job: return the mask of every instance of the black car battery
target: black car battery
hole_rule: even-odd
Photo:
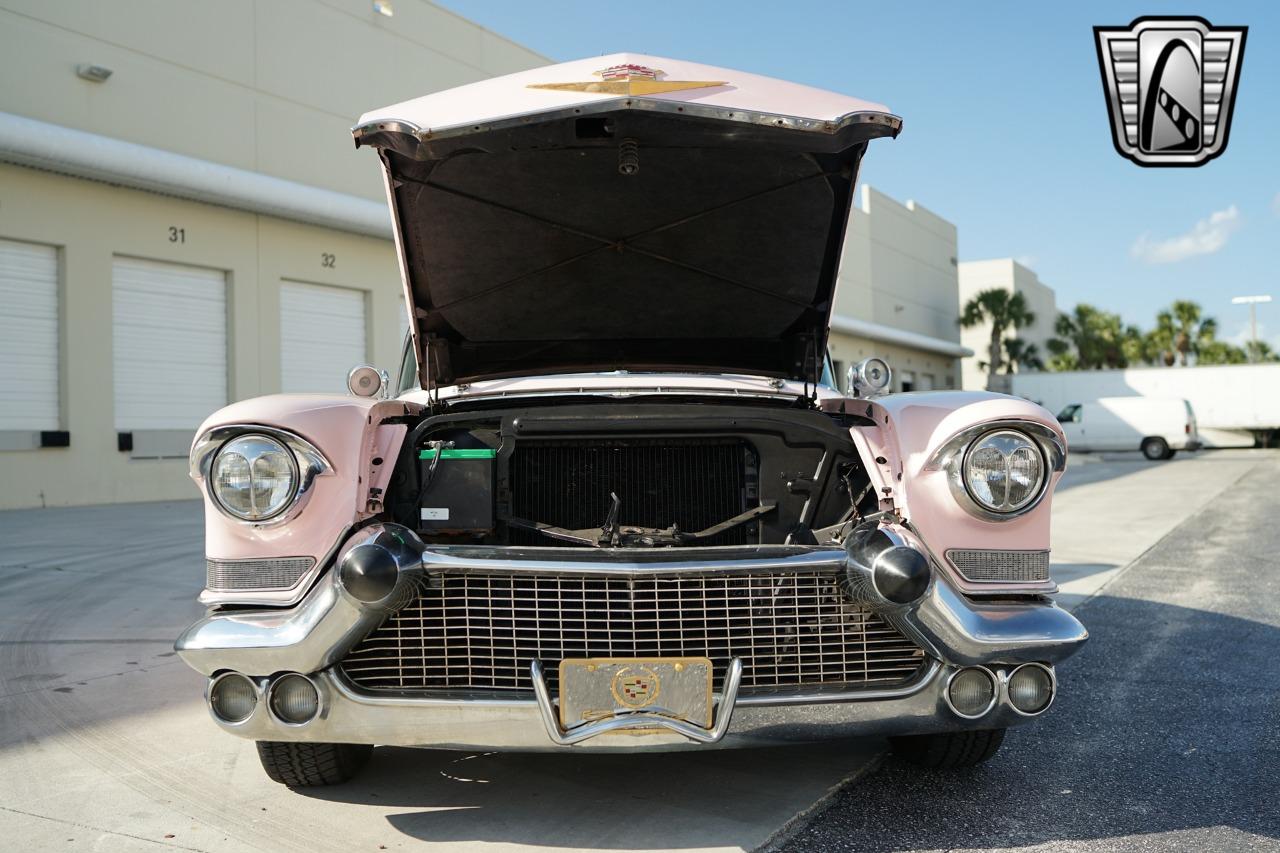
[[[420,500],[420,530],[446,533],[478,533],[491,531],[494,526],[494,507],[493,486],[495,450],[482,448],[454,448],[445,446],[425,448],[419,452]]]

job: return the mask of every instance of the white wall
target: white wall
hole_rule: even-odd
[[[834,314],[861,319],[883,326],[924,335],[941,342],[960,343],[956,226],[913,201],[903,204],[863,183],[850,216],[836,289]],[[894,388],[900,390],[904,376],[915,374],[915,388],[920,391],[927,381],[937,388],[959,387],[959,359],[952,356],[834,331],[829,341],[832,358],[846,364],[874,355],[886,358],[895,372]]]
[[[393,18],[374,13],[371,0],[167,0],[163,2],[102,2],[98,0],[0,0],[0,107],[3,111],[375,200],[384,199],[375,155],[356,157],[349,131],[362,112],[469,82],[550,63],[548,59],[425,0],[395,0]],[[74,69],[84,62],[112,68],[114,74],[103,84],[79,79]]]

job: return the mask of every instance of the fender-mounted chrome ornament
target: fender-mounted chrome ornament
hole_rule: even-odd
[[[1094,27],[1098,55],[1116,151],[1141,166],[1198,167],[1225,152],[1248,27],[1215,27],[1199,17],[1140,17],[1128,27]]]

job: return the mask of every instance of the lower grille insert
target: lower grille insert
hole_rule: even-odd
[[[208,589],[216,591],[275,590],[291,589],[316,563],[313,557],[285,557],[287,558],[234,560],[220,559],[206,559],[207,576],[206,585]]]
[[[1022,583],[1041,582],[1049,580],[1050,554],[1048,550],[1025,551],[1005,550],[969,550],[953,549],[946,552],[947,559],[970,582],[989,582]]]
[[[706,656],[714,662],[717,690],[732,656],[744,661],[743,689],[830,685],[883,687],[910,681],[924,666],[924,652],[879,617],[847,600],[832,572],[598,577],[495,574],[453,574],[437,578],[439,589],[423,584],[416,598],[351,651],[341,665],[355,685],[368,690],[419,691],[459,689],[530,691],[529,662],[537,657],[544,664],[553,692],[557,687],[559,661],[564,658],[609,657]]]

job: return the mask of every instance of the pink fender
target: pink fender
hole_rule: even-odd
[[[300,513],[285,523],[252,524],[229,518],[211,502],[201,478],[193,474],[205,499],[206,557],[213,559],[260,559],[291,556],[310,556],[320,564],[345,531],[354,523],[378,511],[407,427],[402,424],[382,424],[383,419],[421,412],[421,405],[398,400],[383,401],[347,396],[303,395],[274,395],[237,402],[211,415],[197,431],[197,439],[213,427],[237,424],[268,426],[294,433],[314,445],[332,465],[333,471],[316,477]]]
[[[948,549],[1049,550],[1052,492],[1062,472],[1051,472],[1047,494],[1031,512],[1007,521],[989,521],[972,516],[952,497],[945,470],[928,470],[928,462],[946,441],[966,428],[997,420],[1023,420],[1049,427],[1062,439],[1060,425],[1049,411],[1024,399],[985,392],[943,391],[892,395],[872,400],[847,400],[844,411],[872,418],[876,426],[851,429],[853,440],[866,461],[868,473],[881,498],[881,509],[894,508],[915,527],[944,568],[951,570],[943,556]],[[956,585],[971,592],[1000,592],[1009,585],[969,583],[952,571]],[[1052,582],[1041,584],[1046,591],[1054,589]],[[1015,587],[1026,590],[1026,583]]]

